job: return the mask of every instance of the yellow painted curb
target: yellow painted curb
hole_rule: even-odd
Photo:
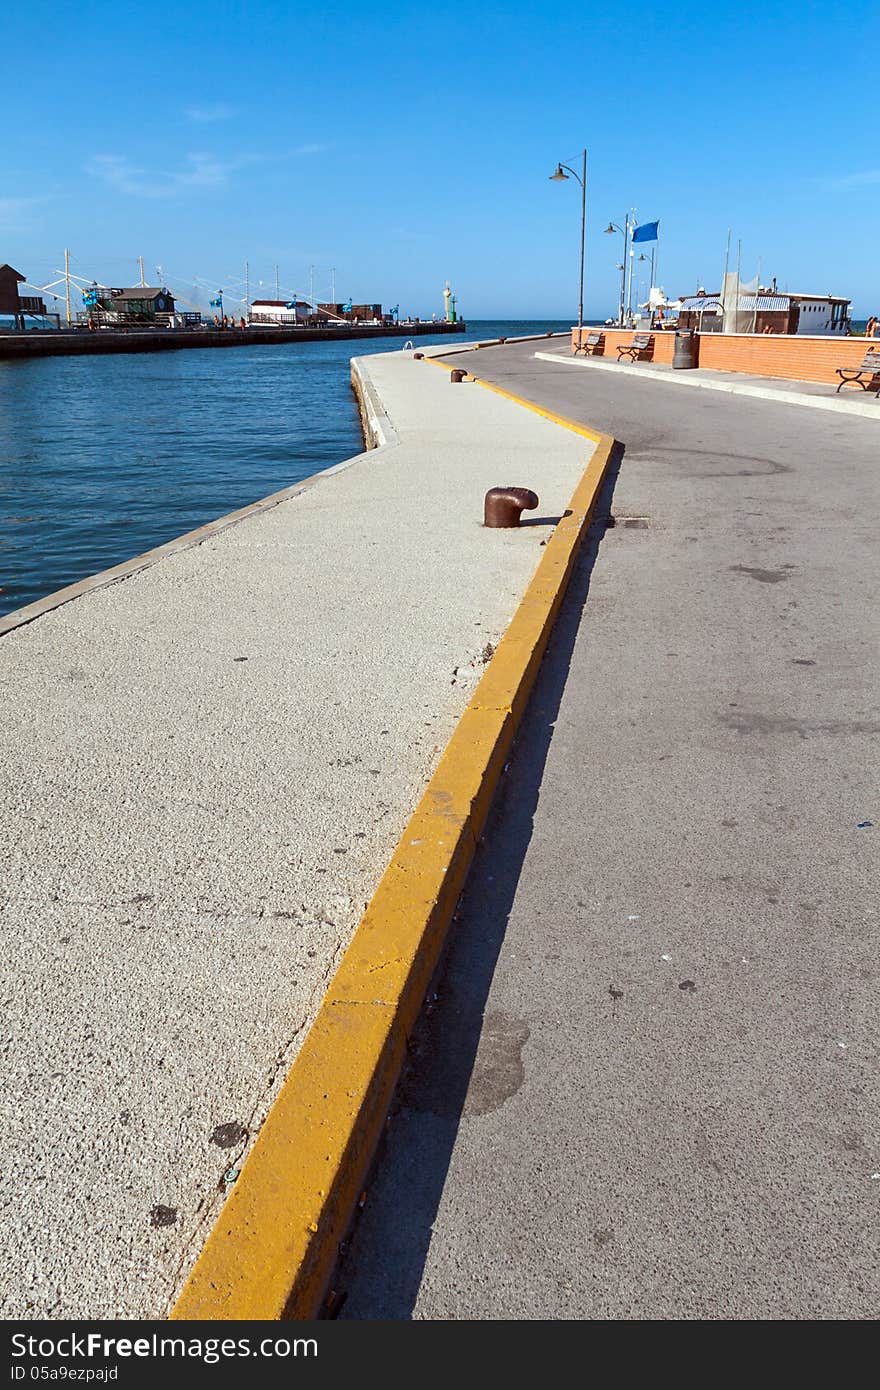
[[[463,381],[478,384],[483,388],[512,401],[528,409],[532,412],[575,433],[599,443],[611,437],[571,419],[545,409],[536,403],[509,392],[499,386],[468,373]],[[437,357],[426,356],[422,359],[448,371],[461,370]],[[471,349],[457,349],[461,352]]]
[[[598,443],[566,513],[553,534],[524,597],[459,722],[337,970],[322,1005],[173,1310],[174,1320],[230,1320],[311,1319],[317,1315],[374,1154],[402,1066],[406,1043],[417,1018],[539,666],[610,459],[614,440],[482,382],[478,383]]]

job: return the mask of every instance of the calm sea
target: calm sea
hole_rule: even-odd
[[[74,581],[114,565],[355,454],[363,449],[358,413],[349,384],[349,357],[400,348],[406,337],[378,341],[320,342],[246,348],[0,362],[0,615],[9,612]],[[467,339],[568,330],[569,322],[480,322],[469,323]],[[432,336],[415,339],[416,346],[461,340]]]

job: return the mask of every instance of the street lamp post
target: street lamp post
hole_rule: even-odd
[[[578,311],[578,346],[581,342],[583,323],[584,288],[585,237],[586,203],[587,152],[585,148],[582,153],[582,176],[568,165],[558,163],[555,172],[549,177],[551,181],[565,181],[572,175],[580,185],[582,192],[580,254],[579,306]]]
[[[620,233],[624,238],[624,249],[621,270],[621,286],[620,290],[618,323],[620,327],[624,327],[624,319],[627,305],[626,282],[630,234],[637,224],[634,218],[630,221],[630,214],[626,213],[624,227],[609,221],[608,226],[605,230],[605,234]]]
[[[637,272],[638,277],[636,280],[635,291],[636,309],[640,309],[639,300],[639,287],[642,282],[641,277],[641,272]],[[637,257],[638,261],[646,263],[650,259],[643,252]]]

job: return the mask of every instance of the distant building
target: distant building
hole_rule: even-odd
[[[319,316],[323,318],[334,318],[344,320],[348,322],[383,322],[382,304],[365,304],[357,305],[337,303],[319,303],[317,307]]]
[[[789,301],[789,332],[809,335],[828,336],[845,334],[849,328],[851,301],[846,298],[823,295],[792,294],[786,296]]]
[[[259,299],[251,303],[248,318],[248,323],[263,326],[294,326],[307,323],[314,312],[311,305],[303,301],[290,301]]]
[[[353,305],[350,311],[346,316],[354,322],[370,322],[383,323],[382,304],[361,304],[359,305]]]
[[[738,317],[746,317],[749,332],[820,336],[843,336],[848,332],[850,319],[850,300],[842,297],[790,293],[778,294],[775,281],[770,287],[759,286],[757,294],[740,293],[738,301]],[[696,295],[682,297],[678,320],[679,329],[696,329],[703,332],[721,332],[723,320],[721,294],[702,291]]]
[[[0,268],[0,316],[12,316],[15,329],[24,329],[29,326],[35,326],[32,321],[29,325],[28,320],[49,318],[44,300],[39,296],[22,296],[19,291],[19,284],[26,283],[23,275],[8,264],[3,264]],[[57,327],[57,315],[53,315],[56,321]]]
[[[85,318],[101,327],[150,326],[168,326],[175,314],[175,303],[173,295],[164,287],[139,286],[127,288],[111,288],[94,284],[89,288],[82,291],[85,308]]]

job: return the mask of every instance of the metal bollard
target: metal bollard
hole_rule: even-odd
[[[423,360],[424,354],[420,352],[415,352],[413,355],[413,360]]]
[[[486,493],[484,504],[484,525],[489,528],[500,528],[519,527],[521,511],[535,509],[539,504],[539,498],[532,490],[519,487],[494,487]]]
[[[461,369],[453,369],[450,374],[450,380],[454,383],[459,383],[463,381],[467,375],[466,372]]]

